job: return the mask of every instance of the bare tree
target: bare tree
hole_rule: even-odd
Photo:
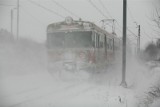
[[[156,38],[158,37],[159,39],[160,35],[160,0],[153,0],[155,1],[151,1],[151,3],[153,10],[151,17],[149,18],[151,21],[150,26],[151,24],[151,29],[152,29],[155,35],[153,35],[157,37]]]
[[[152,43],[148,44],[149,45],[145,48],[144,52],[145,60],[147,61],[156,60],[157,58],[158,53],[158,49],[156,45],[153,43]]]
[[[155,11],[154,15],[154,19],[153,20],[159,29],[160,29],[160,8],[156,8]]]

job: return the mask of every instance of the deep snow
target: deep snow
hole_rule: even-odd
[[[93,75],[90,73],[83,71],[76,72],[75,74],[63,72],[60,78],[58,74],[50,75],[47,70],[46,49],[43,44],[35,43],[34,41],[23,39],[18,40],[20,41],[8,42],[0,42],[0,65],[1,83],[0,81],[1,88],[0,93],[1,97],[1,107],[8,107],[63,107],[67,106],[74,107],[132,107],[146,107],[145,99],[149,96],[146,94],[150,91],[152,87],[157,85],[160,79],[160,68],[156,68],[151,70],[133,58],[127,61],[127,80],[128,88],[124,88],[119,85],[121,81],[121,67],[119,66],[112,68],[103,69],[105,72]],[[159,107],[158,100],[154,100],[151,107]]]

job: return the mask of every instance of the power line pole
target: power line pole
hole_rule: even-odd
[[[121,86],[126,88],[127,87],[126,78],[126,30],[127,26],[126,28],[127,24],[127,8],[126,10],[127,4],[127,0],[123,0],[123,47],[122,62],[122,80],[120,86],[121,84]]]
[[[13,24],[14,14],[14,10],[18,8],[14,8],[12,9],[11,10],[11,33],[13,36]]]
[[[140,51],[140,25],[138,25],[138,44],[137,42],[138,46],[138,50],[137,51],[139,55]]]
[[[19,37],[19,0],[17,0],[17,41]]]
[[[11,33],[13,36],[13,9],[11,9]]]
[[[140,51],[140,25],[137,24],[137,22],[133,22],[136,24],[136,28],[138,28],[138,32],[137,43],[137,55],[139,55]]]

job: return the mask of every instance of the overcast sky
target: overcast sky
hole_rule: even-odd
[[[46,38],[46,29],[47,25],[54,22],[66,20],[62,17],[70,16],[74,19],[78,20],[78,16],[82,18],[82,20],[89,21],[93,22],[98,25],[101,26],[100,20],[108,18],[109,19],[113,18],[116,19],[116,32],[118,36],[122,36],[122,20],[123,0],[99,0],[102,1],[96,0],[91,0],[96,6],[106,17],[105,17],[99,12],[96,9],[88,0],[54,0],[63,6],[64,8],[62,8],[53,2],[53,0],[20,0],[20,36],[23,37],[30,38],[40,42],[44,42]],[[151,37],[155,39],[155,34],[154,34],[152,28],[151,30],[152,25],[152,21],[151,21],[153,10],[154,12],[154,6],[157,4],[154,4],[154,0],[127,0],[128,4],[128,8],[127,25],[130,30],[131,31],[135,34],[137,35],[138,31],[134,22],[136,22],[141,25],[141,47],[144,47],[150,40],[151,42]],[[9,5],[16,5],[17,0],[0,0],[0,28],[4,28],[10,31],[10,24],[11,20],[10,15],[10,10],[17,6],[6,6]],[[54,13],[52,13],[36,5],[29,1],[33,1],[58,13],[61,16],[59,16]],[[14,33],[16,36],[16,10],[14,10]],[[129,37],[133,39],[131,40],[136,43],[136,40],[131,32],[128,31]],[[68,10],[74,14],[69,13],[68,11],[64,10],[65,7]],[[110,31],[110,27],[107,27],[107,30]],[[102,4],[106,7],[103,7],[101,3],[104,3]],[[149,35],[146,36],[145,33]]]

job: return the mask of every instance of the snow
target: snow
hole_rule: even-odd
[[[62,81],[58,80],[60,81],[52,81],[52,83],[48,85],[43,85],[42,87],[34,88],[32,91],[31,89],[24,92],[24,91],[21,92],[11,96],[9,96],[10,106],[15,107],[46,107],[46,106],[50,107],[54,106],[58,107],[71,106],[79,106],[77,107],[92,106],[96,107],[99,106],[104,107],[107,105],[109,105],[109,107],[113,107],[119,105],[119,107],[125,107],[127,101],[129,102],[126,97],[124,97],[123,93],[126,93],[122,88],[123,87],[110,87],[110,88],[106,86],[94,84],[89,82],[90,81],[84,81],[66,82]],[[130,92],[131,91],[127,90],[128,91],[127,93],[130,94]],[[120,100],[121,98],[121,102]]]
[[[160,103],[160,100],[156,100],[151,106],[152,107],[159,107]]]
[[[127,80],[128,88],[124,88],[119,85],[121,81],[121,68],[120,66],[113,68],[102,69],[104,72],[92,75],[91,73],[83,71],[79,71],[74,73],[69,73],[63,70],[60,75],[59,72],[60,68],[58,68],[54,75],[50,75],[46,68],[46,50],[43,44],[38,44],[32,41],[28,40],[20,40],[15,43],[0,43],[0,65],[1,83],[0,81],[1,89],[0,97],[1,101],[0,106],[5,107],[63,107],[67,106],[72,107],[118,107],[143,107],[143,104],[146,97],[146,93],[150,91],[151,87],[157,84],[159,80],[160,74],[160,68],[155,68],[151,70],[147,68],[142,64],[136,60],[132,59],[127,63]],[[155,100],[151,105],[151,107],[159,107],[159,100]]]

